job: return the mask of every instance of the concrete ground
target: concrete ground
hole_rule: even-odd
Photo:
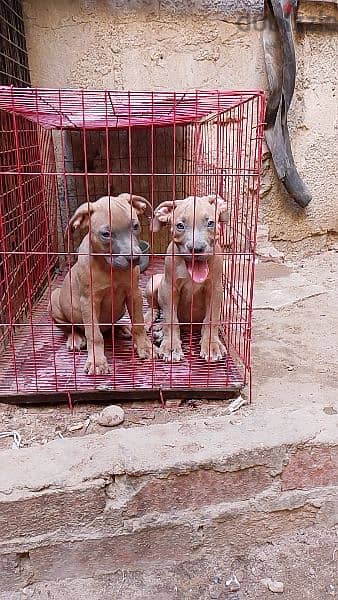
[[[337,402],[338,376],[337,368],[338,360],[337,334],[338,330],[337,292],[338,284],[338,252],[333,251],[309,257],[288,267],[283,265],[260,264],[257,270],[256,298],[264,296],[266,308],[254,311],[254,335],[253,356],[254,380],[254,405],[295,407],[306,406],[319,400],[325,400],[329,406]],[[284,292],[276,298],[276,289]],[[265,277],[275,272],[276,278]],[[269,308],[274,305],[275,311]]]
[[[279,595],[287,600],[323,600],[337,597],[338,589],[334,525],[337,519],[335,478],[337,474],[337,415],[338,313],[337,309],[338,253],[333,250],[289,265],[258,264],[254,321],[253,365],[254,369],[253,404],[229,416],[223,403],[164,409],[126,407],[125,425],[111,432],[88,419],[99,410],[94,406],[77,407],[73,415],[64,407],[53,409],[0,407],[0,430],[15,429],[21,433],[26,450],[1,452],[0,490],[4,519],[1,529],[6,532],[6,517],[12,533],[0,539],[0,554],[5,552],[4,588],[0,587],[0,600],[68,600],[75,596],[81,600],[171,600],[198,599],[263,600]],[[90,484],[83,504],[84,524],[72,497],[59,499],[60,493]],[[266,588],[261,579],[269,577],[284,583],[284,592],[276,594]],[[241,587],[231,593],[225,583],[234,572]],[[179,471],[194,476],[190,481],[174,477]],[[104,486],[104,498],[89,495]],[[0,440],[3,451],[11,446],[10,440]],[[41,504],[41,493],[54,494]],[[118,561],[126,548],[126,565]],[[93,514],[102,506],[104,515]],[[32,526],[37,534],[31,540]]]
[[[338,373],[337,369],[338,359],[337,333],[338,329],[337,293],[338,283],[338,252],[331,251],[306,258],[296,263],[283,265],[271,263],[259,263],[256,270],[256,298],[253,323],[253,404],[243,408],[235,419],[247,419],[258,407],[271,409],[283,406],[289,410],[302,405],[305,409],[311,404],[321,400],[326,402],[328,409],[337,403]],[[107,431],[89,419],[97,414],[101,407],[90,405],[78,405],[72,414],[66,405],[53,408],[18,408],[2,404],[0,408],[0,431],[15,429],[21,433],[23,445],[29,447],[50,441],[59,437],[81,437],[92,433],[103,434]],[[200,401],[194,402],[193,407],[178,406],[174,400],[168,409],[148,407],[143,403],[125,405],[126,419],[121,427],[141,427],[176,420],[183,420],[192,415],[223,415],[227,408],[223,403],[213,401],[209,404]],[[9,448],[9,440],[0,440],[0,448]]]

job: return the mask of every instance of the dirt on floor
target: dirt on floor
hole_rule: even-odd
[[[256,271],[256,296],[258,305],[254,311],[253,350],[253,403],[233,415],[234,422],[245,419],[258,405],[271,407],[283,405],[288,411],[300,403],[304,406],[321,398],[326,400],[326,411],[337,411],[338,355],[337,333],[338,327],[337,295],[338,277],[338,252],[330,251],[290,264],[258,263]],[[92,434],[106,433],[107,429],[95,421],[102,406],[89,404],[76,405],[71,413],[68,406],[20,408],[3,404],[0,408],[0,431],[16,431],[20,434],[23,445],[27,447],[46,443],[58,437],[77,437]],[[228,402],[204,401],[192,399],[179,407],[180,401],[171,400],[165,408],[155,404],[145,403],[134,403],[122,404],[125,411],[125,421],[120,427],[145,427],[149,424],[167,422],[171,420],[183,420],[192,414],[221,415],[226,411]],[[11,447],[13,439],[4,437],[0,442],[0,449]]]

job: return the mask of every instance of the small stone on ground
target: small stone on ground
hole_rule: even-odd
[[[120,407],[116,405],[111,405],[104,408],[99,414],[97,419],[97,423],[103,426],[108,427],[112,427],[116,426],[120,424],[124,421],[124,410]]]
[[[273,593],[283,593],[284,591],[284,585],[282,582],[275,580],[270,579],[272,578],[265,578],[261,580],[262,584]]]

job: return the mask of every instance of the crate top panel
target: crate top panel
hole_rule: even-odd
[[[15,88],[11,86],[0,86],[0,108],[8,113],[19,115],[50,129],[86,129],[119,128],[157,126],[169,126],[194,122],[212,115],[220,114],[265,94],[259,90],[222,91],[216,90],[210,91],[164,92],[124,92],[104,90],[58,89],[34,88]]]

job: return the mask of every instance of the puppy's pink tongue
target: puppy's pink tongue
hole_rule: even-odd
[[[209,269],[207,261],[195,261],[193,267],[192,264],[187,265],[187,268],[190,275],[193,281],[197,283],[200,283],[205,281],[208,275],[209,271]]]

